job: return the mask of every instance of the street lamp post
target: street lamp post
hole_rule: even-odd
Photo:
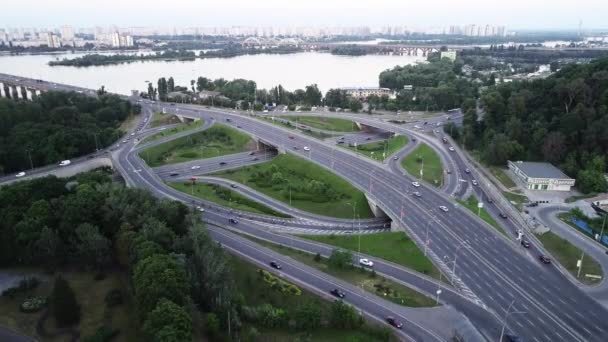
[[[511,309],[514,304],[515,300],[515,298],[510,304],[505,315],[505,320],[504,318],[503,322],[500,335],[499,342],[500,342],[503,340],[504,332],[507,322],[509,315],[514,314],[524,314],[527,312],[521,311],[516,311],[510,312]]]
[[[439,297],[442,292],[441,288],[442,274],[443,273],[439,272],[440,274],[440,278],[438,284],[438,288],[436,292],[436,303],[438,306],[439,302]]]

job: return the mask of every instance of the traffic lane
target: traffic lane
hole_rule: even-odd
[[[355,286],[334,278],[319,271],[250,241],[244,238],[239,237],[220,228],[208,227],[209,234],[217,241],[231,248],[233,252],[238,252],[251,257],[258,261],[266,269],[274,273],[278,273],[280,277],[288,277],[295,280],[324,294],[335,288],[339,288],[347,294],[343,301],[352,305],[382,321],[391,316],[405,323],[402,330],[394,330],[394,332],[413,341],[445,341],[440,336],[415,322],[411,320],[399,310],[395,310],[394,304],[372,295],[367,295]],[[275,261],[281,264],[280,272],[268,266],[270,261]]]
[[[266,162],[272,160],[276,155],[276,153],[263,153],[255,155],[254,156],[247,152],[243,153],[195,160],[182,163],[172,164],[162,166],[153,168],[153,171],[164,180],[188,177],[200,175],[252,165]]]

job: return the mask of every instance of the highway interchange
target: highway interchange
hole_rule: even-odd
[[[454,198],[473,192],[481,199],[489,197],[482,187],[473,187],[459,180],[478,176],[475,169],[469,177],[463,173],[468,164],[460,154],[448,152],[438,139],[411,129],[409,125],[399,125],[359,115],[323,114],[352,119],[360,123],[413,137],[428,143],[440,153],[443,162],[452,172],[440,190],[424,184],[419,188],[412,187],[413,177],[396,171],[392,158],[387,159],[388,164],[378,163],[353,152],[245,114],[190,105],[142,104],[146,115],[161,106],[169,110],[178,110],[181,116],[204,119],[207,125],[215,121],[233,126],[278,149],[307,159],[338,174],[366,193],[392,220],[393,229],[403,229],[422,247],[427,243],[430,258],[454,286],[443,292],[442,302],[450,304],[463,313],[491,340],[498,340],[498,323],[504,319],[507,309],[524,313],[508,315],[508,328],[529,341],[604,341],[608,335],[605,309],[581,290],[554,267],[542,265],[537,261],[538,245],[526,251],[513,239],[519,227],[516,220],[509,219],[502,222],[510,236],[506,237],[454,202]],[[246,248],[252,243],[216,227],[229,225],[227,218],[235,216],[242,217],[237,229],[276,242],[287,237],[269,232],[269,226],[323,227],[327,229],[340,228],[338,223],[322,225],[323,219],[300,218],[294,213],[294,219],[283,220],[240,213],[198,201],[207,209],[202,218],[210,224],[211,235],[228,248],[266,265],[269,257],[261,248]],[[192,197],[165,186],[161,178],[137,156],[138,147],[131,141],[110,152],[115,166],[120,171],[128,185],[146,188],[159,196],[195,204]],[[436,283],[420,275],[372,257],[378,272],[407,283],[418,281],[415,287],[432,296]],[[381,319],[387,314],[387,304],[375,296],[357,296],[343,284],[349,294],[346,300],[368,315]],[[319,276],[286,258],[272,255],[286,265],[295,265],[282,270],[286,275],[315,288],[327,291],[332,285],[316,281]],[[411,321],[406,313],[391,313],[409,323],[404,328],[403,337],[412,340],[445,340],[445,336],[440,336],[431,328]],[[488,210],[494,215],[507,209],[489,205]],[[32,87],[41,88],[45,86],[31,80],[19,79],[20,84],[32,82]],[[321,246],[308,244],[300,249],[312,252]],[[75,90],[69,86],[53,85],[54,90]],[[14,80],[12,76],[0,75],[0,80]],[[305,243],[295,238],[288,238],[290,243]],[[411,195],[415,190],[423,193],[420,198]],[[437,210],[440,205],[448,207],[448,212]],[[397,151],[398,160],[406,153]],[[311,151],[303,151],[305,145]]]

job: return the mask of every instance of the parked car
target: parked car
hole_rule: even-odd
[[[366,258],[362,258],[359,260],[359,264],[363,266],[369,267],[373,267],[374,264],[373,261],[370,260]]]
[[[543,254],[542,254],[538,256],[539,259],[542,263],[547,264],[551,264],[551,259],[545,255]]]
[[[398,321],[394,318],[390,316],[386,318],[387,323],[394,327],[398,329],[402,329],[403,325],[404,324]]]
[[[271,261],[270,264],[270,266],[276,269],[280,269],[282,268],[280,264],[279,264],[275,261]]]
[[[335,288],[331,290],[330,293],[335,296],[340,298],[344,298],[345,297],[345,293],[342,291],[336,288]]]

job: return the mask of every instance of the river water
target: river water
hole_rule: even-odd
[[[378,86],[378,76],[381,71],[399,65],[412,64],[425,59],[421,56],[396,56],[370,55],[353,57],[332,55],[328,53],[307,52],[285,55],[274,55],[270,54],[242,56],[231,58],[199,59],[192,61],[143,61],[125,64],[81,68],[60,66],[49,67],[48,62],[52,60],[82,56],[82,53],[43,55],[0,56],[0,73],[5,73],[96,89],[104,85],[108,91],[129,95],[132,89],[147,90],[146,80],[156,83],[158,78],[173,76],[177,85],[190,86],[190,81],[200,76],[213,79],[222,77],[228,80],[242,78],[256,81],[258,88],[270,88],[280,84],[285,88],[292,91],[298,88],[303,88],[309,84],[316,83],[323,92],[336,87]]]

